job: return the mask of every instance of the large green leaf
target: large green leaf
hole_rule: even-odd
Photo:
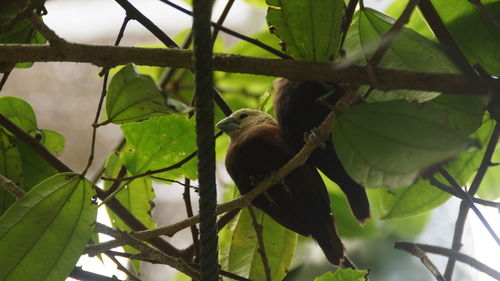
[[[401,218],[419,215],[429,211],[447,201],[452,196],[432,186],[428,180],[420,179],[419,181],[407,188],[399,190],[390,191],[386,189],[382,189],[378,190],[380,198],[380,205],[382,209],[381,217],[385,218]],[[470,179],[479,166],[483,156],[494,126],[494,121],[486,118],[481,128],[469,137],[474,139],[481,145],[481,149],[460,152],[453,160],[445,163],[444,167],[448,172],[460,185],[464,186]],[[450,185],[439,173],[434,175],[436,179],[445,184]]]
[[[3,97],[0,97],[0,113],[8,118],[15,124],[22,129],[28,133],[34,134],[37,128],[37,124],[35,114],[30,104],[23,100],[16,97],[7,96]]]
[[[15,202],[0,219],[0,276],[1,280],[48,280],[52,281],[65,280],[75,265],[91,235],[96,216],[96,206],[91,203],[93,194],[92,186],[88,181],[73,173],[66,173],[56,175],[44,181],[35,187],[21,199]]]
[[[20,185],[22,174],[22,166],[21,157],[18,149],[14,142],[12,142],[10,137],[4,131],[0,129],[0,174],[6,177],[14,182],[15,184]],[[13,196],[6,191],[3,187],[0,187],[0,215],[2,215],[7,209],[15,200]]]
[[[164,96],[152,78],[149,76],[137,73],[133,66],[130,64],[121,69],[119,72],[114,75],[109,85],[106,100],[106,112],[108,117],[108,121],[118,124],[143,120],[155,116],[159,116],[167,114],[173,111],[182,112],[188,110],[184,104]]]
[[[368,273],[368,271],[366,270],[354,270],[349,268],[343,269],[339,268],[334,272],[327,272],[319,277],[315,278],[314,281],[364,281],[365,277]]]
[[[490,23],[477,7],[469,1],[439,0],[431,0],[440,17],[444,21],[447,28],[454,38],[460,49],[468,59],[471,64],[479,63],[482,66],[490,73],[494,75],[500,75],[500,63],[498,63],[498,51],[500,47],[499,29]],[[496,0],[481,0],[480,2],[497,22],[500,17],[500,1]]]
[[[41,138],[40,142],[50,151],[55,155],[59,155],[64,149],[65,144],[65,140],[63,135],[55,131],[49,130],[40,130],[39,132],[41,136]]]
[[[133,174],[137,174],[152,170],[166,167],[177,163],[196,150],[195,125],[194,119],[188,119],[186,116],[178,114],[173,114],[164,116],[152,118],[138,123],[130,123],[122,125],[121,128],[126,139],[128,148],[123,151],[122,155],[126,168]],[[193,179],[197,179],[197,170],[196,165],[197,161],[193,159],[179,168],[157,175],[157,176],[169,178],[178,178],[183,176]]]
[[[148,228],[153,228],[157,225],[152,219],[151,212],[154,205],[152,200],[156,197],[153,189],[151,180],[147,178],[138,178],[122,187],[120,191],[115,195],[115,199],[121,202],[125,208]],[[104,176],[113,178],[117,177],[120,170],[123,164],[117,153],[111,153],[106,162]],[[113,227],[128,231],[132,230],[121,218],[114,213],[111,209],[107,208],[108,213]],[[141,261],[133,260],[134,271],[140,275]],[[133,254],[137,254],[139,252],[130,246],[124,246],[125,252]],[[108,190],[112,184],[112,182],[105,181],[105,190]],[[125,184],[125,181],[120,184]]]
[[[415,9],[412,14],[409,21],[406,25],[408,27],[426,37],[434,41],[435,41],[435,36],[434,34],[426,22],[422,14],[419,9]],[[394,18],[398,18],[404,10],[408,4],[408,0],[398,0],[400,1],[395,1],[387,8],[385,12],[389,15]]]
[[[221,264],[223,268],[228,271],[253,280],[266,280],[264,269],[261,257],[257,250],[259,246],[256,233],[252,224],[252,219],[248,209],[244,209],[239,216],[226,235],[229,241],[221,251],[222,259]],[[258,223],[262,225],[262,231],[263,239],[266,255],[271,271],[272,280],[281,280],[286,274],[295,250],[298,235],[294,232],[285,228],[277,223],[258,209],[254,208],[254,210]]]
[[[378,66],[391,69],[410,70],[423,72],[446,73],[452,73],[457,72],[457,68],[442,51],[438,48],[437,44],[408,28],[404,28],[394,39]],[[385,33],[390,29],[395,20],[388,16],[374,10],[368,8],[361,10],[358,14],[358,18],[353,27],[357,26],[359,39],[352,35],[348,38],[351,40],[357,39],[365,52],[365,58],[368,59],[372,56],[381,37]],[[370,98],[376,101],[385,101],[399,99],[415,100],[420,102],[429,100],[440,94],[436,92],[429,92],[406,90],[399,90],[387,92],[375,90],[370,94]]]
[[[333,141],[340,160],[351,177],[365,187],[377,187],[384,186],[395,188],[408,186],[415,182],[418,176],[428,168],[444,161],[455,155],[460,151],[470,147],[471,142],[464,134],[449,124],[449,115],[432,104],[426,104],[408,103],[404,101],[393,101],[380,103],[370,103],[353,106],[338,113],[333,130]]]
[[[321,1],[311,0],[289,0],[285,1],[277,0],[266,0],[269,7],[267,15],[267,21],[271,31],[277,35],[285,43],[287,53],[296,59],[301,60],[324,62],[337,55],[340,42],[340,32],[343,12],[345,7],[343,0],[325,0]]]

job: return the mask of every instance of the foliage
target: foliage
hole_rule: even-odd
[[[102,189],[75,172],[64,173],[44,151],[57,156],[64,151],[64,136],[58,132],[38,128],[35,111],[27,101],[13,96],[0,96],[0,114],[26,133],[24,137],[1,122],[0,128],[0,173],[27,194],[17,200],[4,189],[0,189],[0,274],[1,280],[57,280],[64,280],[70,273],[91,237],[97,216],[96,194],[108,211],[113,228],[128,231],[138,230],[138,223],[151,230],[157,226],[151,215],[156,195],[152,184],[197,180],[197,157],[187,157],[197,150],[195,111],[192,107],[194,92],[194,75],[187,70],[138,66],[126,60],[127,64],[110,72],[112,77],[108,85],[104,85],[106,91],[103,121],[93,126],[103,131],[108,123],[119,124],[126,145],[108,155],[103,174],[106,179]],[[355,88],[361,101],[336,111],[331,137],[339,158],[348,174],[367,189],[372,217],[362,225],[353,217],[344,194],[336,184],[324,177],[339,234],[345,239],[366,240],[391,236],[400,239],[415,239],[426,226],[432,210],[446,202],[453,195],[433,186],[431,179],[453,186],[438,170],[443,167],[461,187],[470,186],[482,162],[490,160],[486,152],[491,138],[498,134],[497,122],[487,111],[489,100],[471,93],[448,94],[432,91],[374,89],[367,85],[342,85],[347,89]],[[267,30],[252,37],[274,48],[280,46],[291,59],[327,63],[334,62],[365,67],[381,45],[381,40],[405,8],[407,1],[395,1],[386,14],[369,8],[358,9],[347,31],[342,29],[346,8],[343,0],[270,0],[264,1],[247,0],[249,4],[267,7]],[[271,281],[288,278],[308,263],[299,253],[308,240],[282,226],[258,209],[254,209],[255,220],[248,209],[244,209],[219,232],[219,261],[221,269],[251,280],[266,280],[264,260],[270,268]],[[471,1],[431,0],[462,52],[472,64],[479,63],[489,74],[500,75],[500,66],[496,58],[500,44],[498,31]],[[377,67],[406,71],[459,74],[458,68],[440,44],[420,11],[415,10],[407,25],[394,37]],[[215,72],[214,79],[224,101],[233,109],[244,107],[259,108],[273,115],[272,92],[273,77],[237,73]],[[33,26],[28,18],[22,18],[0,35],[0,43],[46,44],[46,40]],[[214,48],[219,52],[262,58],[277,58],[251,42],[241,41],[229,49],[217,40]],[[500,197],[498,166],[488,167],[477,194],[481,199],[494,200]],[[337,269],[313,280],[366,280],[368,270]],[[14,20],[26,3],[9,3],[0,13],[0,28]],[[217,162],[224,158],[228,142],[226,137],[217,138]],[[494,17],[500,15],[500,3],[494,0],[483,1],[483,5]],[[127,254],[149,257],[132,245],[124,245]],[[223,201],[227,202],[235,197],[235,186],[228,185]],[[176,257],[190,263],[198,260],[187,251]],[[224,112],[215,108],[216,122],[224,117]],[[497,149],[490,161],[500,163],[500,154]],[[1,71],[8,72],[15,66],[0,64]],[[133,260],[135,272],[140,273],[141,262]],[[19,62],[16,67],[30,67],[32,62]],[[184,31],[178,39],[183,39],[190,32]],[[262,242],[266,255],[265,259],[260,250]],[[38,141],[27,144],[26,137]],[[149,244],[161,249],[152,239]],[[119,177],[134,177],[120,181]]]

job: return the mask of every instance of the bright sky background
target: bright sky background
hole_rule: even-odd
[[[52,0],[47,2],[48,15],[44,18],[46,23],[60,35],[68,40],[76,42],[88,42],[96,40],[107,40],[102,43],[107,44],[113,42],[125,14],[119,5],[112,0]],[[167,33],[172,36],[190,26],[191,18],[155,0],[130,1]],[[494,266],[492,262],[497,260],[496,267],[500,271],[500,253],[499,248],[474,214],[470,212],[468,219],[469,230],[464,238],[464,243],[474,242],[474,256],[483,261],[488,261],[490,266]],[[264,28],[265,20],[265,11],[256,9],[248,5],[243,1],[237,0],[226,22],[227,26],[248,35]],[[106,258],[104,266],[96,259],[83,258],[79,264],[85,266],[83,269],[110,276],[115,273],[118,278],[125,279],[125,274],[115,270],[114,264]],[[495,208],[480,207],[480,209],[496,231],[500,233],[500,216]],[[132,22],[128,27],[125,38],[129,35],[139,36],[137,35],[147,36],[154,42],[154,38],[148,35],[147,31],[140,25]],[[380,10],[388,6],[388,1],[365,1],[365,5],[374,7]],[[214,11],[215,18],[219,15],[226,1],[217,1]],[[479,281],[487,281],[494,280],[483,274],[478,275]],[[107,219],[105,212],[100,212],[98,220],[105,223]],[[445,204],[457,210],[457,201]],[[447,246],[451,245],[452,236],[443,238],[450,243],[441,246]],[[453,223],[456,215],[455,211],[451,219]],[[173,1],[180,4],[184,4],[179,1]],[[252,26],[252,22],[259,24]],[[424,233],[423,237],[430,234]],[[432,260],[436,256],[430,256]]]

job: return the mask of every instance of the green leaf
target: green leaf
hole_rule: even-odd
[[[340,37],[342,17],[345,6],[343,0],[325,0],[321,1],[309,0],[290,0],[286,1],[266,0],[269,7],[267,15],[267,22],[272,32],[285,42],[287,53],[296,59],[300,60],[324,62],[337,55],[340,42]]]
[[[413,240],[425,229],[428,224],[430,217],[430,211],[419,215],[404,218],[388,219],[384,219],[384,228],[388,229],[391,233],[393,235],[401,239],[409,240]]]
[[[34,135],[37,128],[37,124],[35,115],[33,110],[31,106],[27,102],[22,99],[15,97],[7,96],[5,97],[0,97],[0,114],[2,114],[8,118],[15,124],[22,129],[28,133]]]
[[[319,277],[315,278],[314,281],[364,281],[366,276],[369,272],[366,270],[354,270],[349,268],[345,269],[338,268],[335,272],[327,272]]]
[[[33,280],[34,276],[39,280],[48,280],[52,281],[65,280],[75,265],[91,235],[96,217],[96,206],[91,203],[91,199],[94,194],[90,183],[76,174],[70,173],[59,174],[44,181],[35,187],[21,199],[15,202],[0,219],[0,273],[0,280]]]
[[[165,116],[152,118],[139,123],[130,123],[122,125],[121,127],[127,142],[127,149],[124,150],[121,156],[128,170],[133,174],[139,174],[147,171],[166,167],[177,163],[196,150],[195,123],[194,119],[188,119],[186,116],[178,114],[173,114]],[[157,176],[171,179],[182,177],[187,177],[191,179],[197,179],[197,162],[194,158],[180,168],[168,171],[157,175]]]
[[[65,144],[65,140],[63,135],[55,131],[49,130],[40,130],[39,132],[41,135],[41,143],[50,151],[55,155],[58,156],[64,149]]]
[[[469,1],[439,0],[431,0],[436,10],[461,50],[472,65],[479,63],[488,72],[494,75],[500,75],[500,65],[498,62],[498,51],[500,48],[500,38],[498,29],[488,21],[479,9]],[[482,0],[481,3],[485,8],[497,22],[500,17],[500,2],[497,0]]]
[[[440,110],[432,104],[426,104],[408,103],[404,101],[392,101],[380,103],[370,103],[353,106],[338,113],[333,130],[333,142],[339,157],[346,170],[353,179],[366,187],[377,187],[384,186],[395,188],[408,186],[415,182],[419,175],[431,166],[442,162],[454,156],[460,151],[470,147],[471,141],[463,134],[449,125],[449,117],[447,113]]]
[[[221,249],[221,264],[224,269],[252,280],[266,280],[265,274],[261,257],[258,251],[258,242],[257,238],[248,209],[244,209],[233,224],[227,237],[230,242],[226,247]],[[258,222],[262,227],[262,233],[265,251],[271,271],[272,280],[282,280],[286,274],[295,250],[298,235],[294,232],[285,228],[277,223],[258,209],[253,208]]]
[[[173,111],[184,112],[188,109],[184,104],[175,100],[163,96],[160,90],[151,77],[137,73],[133,66],[130,64],[123,68],[117,73],[113,77],[109,85],[106,100],[106,110],[109,122],[119,124],[143,120],[155,116],[159,116],[167,114]]]
[[[445,73],[456,73],[457,69],[444,52],[439,49],[437,44],[408,28],[404,28],[394,39],[378,66],[385,68],[416,71],[422,72]],[[369,59],[374,53],[382,35],[390,29],[395,20],[388,16],[372,9],[367,8],[360,11],[358,15],[359,19],[357,22],[359,41],[362,47],[365,51],[365,58]],[[414,100],[421,102],[429,100],[439,95],[437,92],[405,90],[399,90],[386,92],[375,90],[370,94],[370,98],[375,101],[386,101],[398,99]]]
[[[152,220],[151,211],[154,206],[153,201],[155,194],[152,185],[152,180],[145,178],[138,178],[127,184],[122,181],[121,186],[125,185],[115,196],[114,198],[121,202],[125,208],[148,228],[154,228],[157,224]],[[106,162],[104,175],[107,177],[116,178],[123,164],[117,153],[111,153]],[[124,221],[110,209],[106,207],[113,227],[128,231],[132,230]],[[137,260],[132,261],[135,273],[140,274],[141,270],[141,262]],[[130,246],[123,246],[126,253],[136,254],[139,252]],[[105,180],[105,190],[108,190],[113,183]]]
[[[415,9],[412,14],[409,21],[406,26],[419,33],[429,39],[435,41],[435,35],[427,24],[420,10],[419,9]],[[394,18],[399,18],[399,17],[407,6],[409,0],[400,0],[398,1],[394,1],[386,10],[387,14]]]
[[[383,212],[382,219],[411,217],[422,214],[431,210],[445,202],[452,196],[432,186],[431,186],[428,180],[421,179],[416,183],[407,188],[395,190],[390,190],[386,188],[382,188],[378,189],[381,200],[381,205]]]
[[[15,184],[20,185],[22,174],[22,166],[21,157],[18,149],[14,142],[12,142],[10,137],[2,130],[0,128],[0,174],[6,177],[14,182]],[[16,199],[2,187],[0,185],[0,215],[2,215],[7,209]]]

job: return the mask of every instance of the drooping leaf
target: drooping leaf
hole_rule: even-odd
[[[3,97],[0,97],[0,114],[2,114],[19,127],[25,131],[30,134],[34,134],[37,128],[37,124],[35,115],[31,105],[22,99],[16,97],[7,96]]]
[[[0,174],[4,176],[12,181],[19,186],[21,181],[22,173],[22,168],[21,157],[18,149],[14,142],[12,142],[10,137],[2,130],[0,128]],[[10,194],[2,187],[0,187],[0,217],[15,200],[15,198]]]
[[[343,0],[325,0],[321,1],[307,0],[290,0],[286,1],[272,0],[266,0],[269,7],[267,15],[267,21],[271,31],[277,35],[285,43],[287,53],[296,59],[300,60],[324,62],[337,55],[340,42],[340,31],[343,13],[345,4]]]
[[[154,81],[150,76],[144,75],[137,73],[133,66],[129,64],[121,69],[119,72],[114,75],[109,85],[106,100],[106,110],[108,121],[118,124],[143,120],[155,116],[159,116],[174,112],[184,112],[188,108],[182,103],[164,96]]]
[[[125,186],[113,197],[122,203],[125,208],[148,228],[154,228],[157,224],[152,220],[151,211],[154,205],[152,200],[156,197],[153,189],[151,180],[147,178],[138,178],[129,183],[123,182],[120,184]],[[118,154],[112,153],[109,156],[106,162],[104,176],[113,178],[117,177],[120,170],[123,164]],[[119,216],[114,213],[111,209],[107,208],[107,212],[113,227],[128,231],[132,230]],[[141,269],[141,261],[135,260],[132,263],[136,273],[140,275]],[[139,252],[130,246],[123,246],[126,253],[136,254]],[[112,182],[105,181],[105,190],[108,190],[112,186]]]
[[[315,278],[314,281],[364,281],[366,276],[369,272],[366,270],[354,270],[350,268],[343,269],[339,268],[334,272],[327,272],[319,277]]]
[[[223,256],[221,264],[224,269],[252,280],[266,280],[264,269],[261,257],[258,251],[258,240],[252,224],[252,219],[248,209],[244,209],[239,216],[233,225],[229,235],[230,239],[230,243],[226,248],[221,250]],[[262,229],[263,241],[268,262],[271,269],[271,274],[272,280],[281,280],[286,274],[295,250],[298,235],[294,232],[285,228],[277,223],[258,209],[254,208],[254,210],[258,223],[262,225]]]
[[[166,167],[177,163],[196,150],[195,126],[194,119],[188,119],[185,115],[171,114],[166,116],[151,118],[139,123],[130,123],[122,125],[121,127],[127,142],[127,148],[122,152],[122,157],[126,167],[133,174],[137,174],[152,170]],[[197,170],[196,165],[197,161],[194,158],[180,168],[168,171],[157,175],[157,176],[172,179],[184,176],[193,179],[197,179]]]
[[[472,65],[479,63],[489,73],[496,75],[500,75],[500,65],[498,62],[498,51],[500,48],[500,38],[498,28],[489,22],[480,10],[474,4],[469,1],[461,1],[445,0],[441,1],[431,0],[436,10],[459,47]],[[497,0],[480,0],[481,3],[491,16],[498,23],[500,16],[500,2]]]
[[[382,217],[383,219],[396,218],[401,218],[415,216],[429,211],[447,201],[452,196],[430,185],[428,180],[421,179],[416,183],[406,188],[395,190],[390,190],[386,188],[380,188],[379,190],[382,207],[384,213]]]
[[[54,176],[44,181],[35,187],[22,198],[14,203],[0,219],[0,273],[0,280],[32,280],[36,276],[36,280],[48,280],[52,281],[65,280],[75,265],[91,235],[96,216],[96,206],[91,203],[91,199],[94,194],[90,183],[76,174],[70,173],[62,173]]]
[[[350,176],[365,187],[377,187],[384,186],[395,188],[408,186],[415,182],[418,176],[427,169],[450,158],[471,145],[470,140],[458,130],[454,129],[449,123],[449,115],[430,104],[408,103],[404,101],[393,101],[381,103],[370,103],[353,106],[338,113],[333,130],[333,142],[340,159]]]
[[[431,185],[428,180],[420,179],[418,182],[404,189],[390,191],[386,189],[382,189],[378,190],[380,198],[379,204],[382,208],[381,218],[401,218],[419,215],[431,210],[447,201],[451,196]],[[485,121],[479,130],[474,133],[470,137],[477,141],[481,148],[469,151],[462,151],[452,160],[444,164],[446,171],[462,186],[469,182],[470,178],[478,168],[484,154],[488,140],[491,135],[494,125],[494,121],[485,117]],[[443,184],[450,185],[438,172],[433,176]]]

